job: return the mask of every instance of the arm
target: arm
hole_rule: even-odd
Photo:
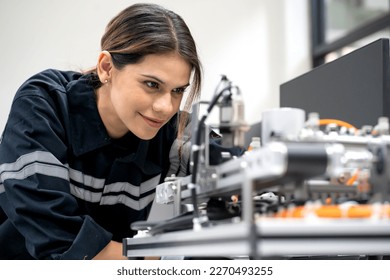
[[[14,101],[0,147],[1,181],[4,187],[2,191],[6,198],[2,206],[7,216],[18,231],[24,236],[27,249],[34,258],[41,259],[78,259],[91,258],[100,252],[112,239],[112,235],[96,223],[91,217],[80,214],[77,201],[70,192],[69,169],[67,165],[67,158],[68,146],[64,127],[55,110],[48,100],[37,94],[25,95]]]

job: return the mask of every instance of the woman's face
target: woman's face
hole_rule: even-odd
[[[145,140],[153,138],[162,126],[168,122],[179,109],[182,98],[185,90],[188,86],[191,73],[191,66],[178,54],[174,52],[165,54],[153,54],[145,56],[139,63],[127,65],[123,69],[119,70],[114,67],[110,67],[110,80],[98,89],[98,104],[99,112],[110,136],[114,138],[118,138],[130,131],[138,137]]]

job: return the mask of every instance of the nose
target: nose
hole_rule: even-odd
[[[173,109],[173,102],[172,97],[170,93],[165,93],[163,94],[157,95],[153,103],[152,107],[155,112],[166,115],[171,113]]]

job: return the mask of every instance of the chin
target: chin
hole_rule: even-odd
[[[135,133],[133,132],[134,136],[135,135],[139,138],[143,140],[150,140],[154,138],[157,134],[158,131],[157,131],[153,133],[147,133],[144,131],[143,131],[139,133]]]

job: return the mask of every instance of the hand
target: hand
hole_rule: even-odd
[[[123,244],[115,241],[110,241],[105,248],[104,248],[92,259],[97,260],[127,260],[127,257],[123,256]]]

